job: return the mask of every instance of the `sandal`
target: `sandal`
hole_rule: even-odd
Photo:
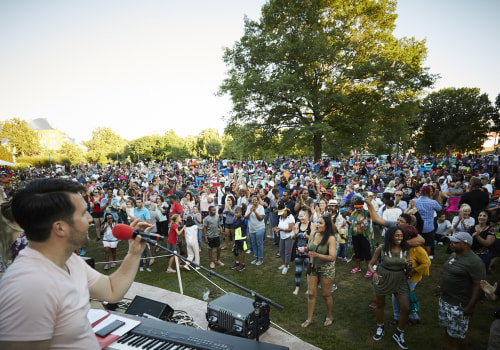
[[[356,273],[361,272],[361,269],[357,267],[353,268],[350,272],[352,273]]]
[[[325,318],[324,327],[332,326],[331,325],[333,324],[334,320],[327,317]]]
[[[308,320],[305,320],[301,325],[302,328],[307,328],[312,322]]]

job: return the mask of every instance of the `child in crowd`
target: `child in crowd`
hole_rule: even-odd
[[[233,251],[235,258],[235,262],[231,265],[231,269],[235,269],[238,271],[243,271],[245,268],[245,251],[247,247],[246,241],[247,239],[247,226],[246,221],[243,216],[242,208],[236,207],[234,214],[234,219],[233,224],[235,235],[234,242]],[[238,258],[241,256],[241,259]]]
[[[111,269],[117,265],[113,262],[110,264],[112,265],[108,265],[110,252],[111,252],[112,256],[112,261],[115,261],[116,261],[116,250],[118,242],[117,238],[113,236],[112,231],[113,226],[114,228],[115,222],[114,218],[111,213],[107,213],[105,217],[105,221],[100,230],[103,237],[103,244],[105,252],[105,260],[106,264],[104,266],[104,270],[108,270],[111,266]]]
[[[208,247],[210,264],[210,268],[215,268],[215,265],[224,266],[224,265],[220,260],[221,251],[220,244],[220,233],[223,231],[219,223],[219,218],[215,206],[209,206],[209,215],[203,219],[203,233],[205,241]],[[212,249],[217,248],[217,260],[213,261],[213,256]]]
[[[198,227],[195,222],[192,216],[188,216],[185,222],[184,230],[185,234],[185,238],[187,249],[187,257],[188,261],[192,261],[197,264],[201,263],[200,262],[199,250],[198,241]],[[190,265],[187,261],[186,265],[180,265],[188,270]],[[197,266],[196,269],[200,269]]]
[[[338,255],[338,259],[346,262],[347,261],[346,252],[346,230],[345,225],[344,223],[339,231],[339,240]]]
[[[435,225],[436,229],[435,236],[435,241],[436,239],[438,245],[443,245],[444,242],[446,242],[446,238],[448,230],[450,229],[452,225],[451,224],[449,220],[446,220],[446,216],[443,212],[439,212],[437,216],[436,224]]]
[[[183,232],[185,229],[185,225],[179,230],[179,225],[181,222],[181,218],[179,214],[174,214],[171,218],[171,222],[167,244],[167,248],[171,251],[177,252],[179,251],[177,246],[178,238]],[[172,264],[174,260],[174,256],[171,256],[166,273],[174,273],[177,271],[172,268]],[[189,266],[185,266],[185,269],[189,270]],[[176,256],[175,258],[178,265],[178,259]]]
[[[196,225],[198,229],[197,234],[199,250],[200,253],[201,251],[203,239],[203,219],[198,206],[194,206],[193,209],[193,217]]]

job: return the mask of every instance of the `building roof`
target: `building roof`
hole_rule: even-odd
[[[33,120],[28,124],[31,129],[34,130],[54,130],[56,129],[52,127],[46,118],[38,118]]]

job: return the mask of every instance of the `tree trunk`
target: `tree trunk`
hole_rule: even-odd
[[[319,160],[321,159],[322,149],[322,135],[320,134],[315,134],[313,135],[314,153],[314,158],[315,160]]]

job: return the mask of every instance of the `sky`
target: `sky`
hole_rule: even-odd
[[[93,129],[107,126],[128,141],[145,135],[162,134],[171,129],[181,136],[196,135],[202,130],[215,127],[222,134],[225,124],[224,116],[228,116],[232,106],[229,96],[215,96],[228,68],[222,60],[224,47],[230,47],[243,36],[244,16],[257,20],[265,0],[134,0],[86,0],[1,0],[0,5],[0,122],[15,117],[29,121],[36,118],[47,118],[54,127],[67,133],[78,141],[89,140]],[[488,94],[492,102],[500,92],[500,68],[497,62],[500,52],[498,44],[500,0],[402,0],[398,2],[395,35],[427,40],[428,58],[424,65],[441,77],[435,84],[434,91],[446,87],[477,87]]]

